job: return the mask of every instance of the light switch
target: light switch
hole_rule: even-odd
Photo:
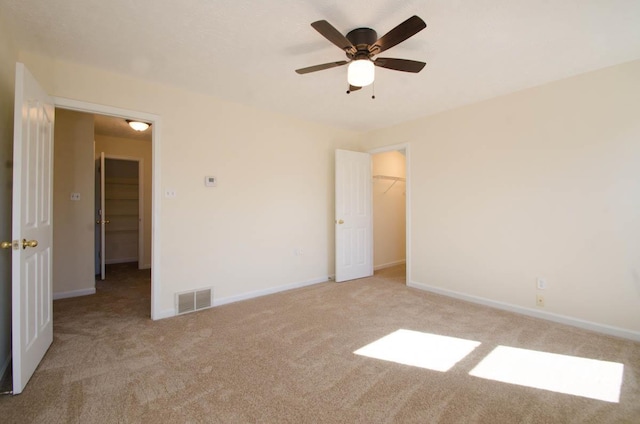
[[[214,176],[206,176],[205,179],[205,186],[209,187],[213,187],[217,186],[217,178]]]

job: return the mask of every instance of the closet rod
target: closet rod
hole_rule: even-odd
[[[406,182],[406,178],[401,177],[397,177],[384,175],[374,175],[373,178],[376,179],[386,180],[399,181]]]
[[[385,190],[383,194],[385,194],[399,181],[406,182],[406,178],[382,175],[374,175],[373,177],[374,179],[385,180],[389,180],[394,182]]]

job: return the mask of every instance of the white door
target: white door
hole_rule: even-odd
[[[370,154],[343,150],[336,150],[335,164],[336,168],[335,204],[336,210],[335,218],[336,260],[336,282],[340,282],[369,276],[373,275],[372,205],[371,189],[372,187]]]
[[[105,153],[101,152],[100,156],[99,173],[100,178],[99,199],[99,216],[97,221],[100,226],[99,230],[100,236],[100,249],[99,253],[100,259],[100,268],[101,280],[105,280],[105,269],[106,259],[105,240],[106,226],[109,222],[106,217],[106,213],[105,206],[106,208],[105,193],[105,176],[106,172],[105,165]]]
[[[13,206],[12,230],[13,238],[12,263],[12,334],[13,394],[20,394],[53,341],[52,293],[52,190],[54,107],[53,102],[22,63],[17,63],[16,71],[14,137]]]

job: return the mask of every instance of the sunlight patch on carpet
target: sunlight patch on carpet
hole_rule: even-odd
[[[498,346],[473,369],[469,374],[477,377],[518,385],[617,403],[619,402],[624,366],[624,364],[564,355],[502,346]]]
[[[482,343],[474,341],[403,329],[400,329],[353,352],[354,354],[437,371],[446,372]]]

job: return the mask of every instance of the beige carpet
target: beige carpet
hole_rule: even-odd
[[[0,423],[372,423],[640,423],[640,344],[471,304],[407,288],[401,268],[395,268],[366,279],[339,284],[329,282],[156,322],[149,320],[149,274],[121,266],[110,269],[113,282],[100,284],[95,296],[57,301],[54,305],[54,343],[21,396],[0,396]],[[479,378],[468,373],[500,345],[625,364],[619,402],[609,402]],[[357,355],[352,352],[400,329],[476,341],[482,343],[445,373]]]

